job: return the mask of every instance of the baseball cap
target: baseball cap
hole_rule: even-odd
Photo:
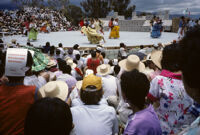
[[[90,90],[86,88],[89,86],[94,86],[97,88],[94,90],[101,90],[102,88],[102,82],[101,77],[98,77],[93,74],[91,74],[89,75],[83,79],[82,88],[82,90],[88,91],[86,90],[90,91]],[[94,91],[93,88],[92,91]]]

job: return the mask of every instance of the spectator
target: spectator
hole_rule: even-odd
[[[73,107],[71,109],[73,118],[73,122],[75,126],[74,130],[76,135],[106,135],[117,134],[118,132],[118,123],[115,110],[111,107],[105,104],[98,104],[101,99],[103,94],[102,87],[102,83],[101,78],[91,74],[84,78],[80,94],[80,97],[84,104],[79,106]]]
[[[161,123],[162,133],[163,134],[175,134],[179,133],[181,129],[181,125],[184,125],[190,123],[193,119],[194,118],[189,118],[190,114],[187,113],[187,111],[193,103],[191,98],[186,94],[181,78],[181,74],[177,72],[180,70],[180,66],[178,64],[179,54],[179,46],[175,44],[171,44],[173,45],[166,46],[163,51],[161,63],[162,69],[161,74],[157,76],[152,80],[148,97],[149,100],[154,103],[155,111],[156,111]]]
[[[64,57],[65,55],[65,53],[62,43],[59,43],[58,48],[56,49],[60,50],[61,56]]]
[[[180,59],[181,70],[183,74],[183,81],[186,91],[197,103],[198,104],[200,104],[200,90],[199,79],[200,78],[196,77],[200,75],[199,67],[199,63],[198,62],[196,62],[200,60],[200,45],[199,47],[200,41],[199,37],[200,35],[200,27],[195,27],[197,28],[192,29],[186,33],[186,35],[180,43],[181,50],[180,51],[181,54]],[[194,122],[180,133],[178,134],[181,135],[196,135],[200,134],[200,127],[199,123],[200,123],[199,111],[197,110],[196,110],[198,117]]]
[[[126,47],[124,43],[120,43],[120,49],[118,53],[118,58],[121,59],[125,59],[127,56]]]
[[[141,44],[140,49],[138,52],[145,54],[146,54],[146,49],[145,51],[143,44],[142,46]]]
[[[73,52],[74,58],[77,54],[81,55],[80,54],[79,48],[80,48],[78,44],[75,44],[73,47]]]
[[[24,134],[27,135],[46,135],[44,134],[53,135],[57,135],[55,134],[64,135],[69,135],[73,127],[72,120],[72,115],[69,106],[63,101],[57,98],[44,98],[40,100],[39,100],[32,105],[28,112],[25,122],[25,130]]]
[[[0,133],[3,135],[8,135],[23,134],[24,132],[24,122],[27,111],[34,102],[36,100],[40,97],[35,86],[27,86],[23,85],[23,83],[26,71],[31,69],[33,62],[33,60],[30,52],[25,49],[24,50],[20,49],[16,49],[15,53],[20,54],[26,54],[26,50],[28,54],[24,57],[27,57],[27,61],[23,64],[22,65],[15,63],[15,70],[9,71],[9,67],[5,66],[5,74],[8,78],[9,82],[5,84],[0,86],[0,122],[1,124],[0,129]],[[3,65],[7,65],[8,61],[6,57],[3,62]],[[23,68],[26,67],[26,70],[24,70],[19,75],[19,69]],[[6,55],[12,54],[9,48],[6,53]],[[15,102],[10,102],[10,101],[14,101]]]
[[[103,92],[104,91],[103,97],[107,99],[108,98],[111,96],[117,96],[117,85],[116,78],[110,75],[109,76],[111,68],[110,65],[106,64],[103,64],[97,67],[97,73],[100,77],[101,75],[102,81]]]
[[[150,85],[149,81],[146,76],[142,73],[138,72],[139,71],[135,69],[131,71],[123,73],[121,77],[121,84],[122,92],[124,96],[124,100],[128,102],[131,107],[132,111],[136,113],[129,116],[129,119],[125,130],[123,134],[126,135],[130,135],[135,134],[140,135],[138,134],[145,135],[161,135],[162,133],[160,125],[160,122],[157,115],[156,114],[152,105],[146,105],[145,102],[145,97],[147,96],[149,89]]]
[[[87,68],[93,70],[95,75],[97,73],[96,69],[100,64],[100,60],[96,58],[96,53],[97,52],[93,51],[91,53],[91,57],[93,58],[89,58],[87,61]]]

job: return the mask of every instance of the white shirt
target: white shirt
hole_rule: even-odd
[[[117,84],[116,77],[109,75],[104,76],[100,77],[102,78],[102,85],[104,93],[103,97],[106,98],[108,98],[110,96],[117,96]]]
[[[145,54],[146,54],[146,50],[144,49],[140,49],[138,52]]]
[[[125,52],[125,48],[121,47],[120,50],[121,56],[122,56],[126,57],[127,55],[126,50]]]
[[[104,59],[104,64],[108,64],[109,63],[109,59],[105,58]]]
[[[74,59],[78,53],[80,56],[80,52],[77,50],[73,50],[73,51]]]
[[[115,110],[114,109],[114,108],[104,104],[99,104],[101,105],[82,105],[74,107],[71,108],[71,110],[73,118],[73,122],[75,126],[74,129],[74,133],[77,135],[113,135],[117,133],[118,133],[118,122]]]
[[[30,76],[26,76],[24,79],[24,85],[29,86],[37,86],[35,87],[39,89],[47,83],[45,79],[43,78],[45,77],[40,76],[38,77],[34,75]]]
[[[77,60],[77,67],[80,69],[84,68],[83,67],[83,61],[81,60]]]
[[[63,48],[61,47],[60,47],[56,49],[60,50],[61,55],[64,56],[65,52]]]
[[[113,20],[113,25],[116,26],[118,26],[118,22],[114,21]]]

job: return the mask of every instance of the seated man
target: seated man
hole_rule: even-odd
[[[118,123],[115,110],[111,107],[105,104],[99,104],[100,99],[101,100],[103,93],[102,86],[102,82],[101,78],[96,76],[92,74],[91,74],[86,77],[85,77],[83,81],[82,86],[80,93],[80,97],[84,104],[79,106],[73,107],[71,109],[73,118],[73,122],[75,126],[74,131],[76,135],[110,135],[117,134],[118,132]]]

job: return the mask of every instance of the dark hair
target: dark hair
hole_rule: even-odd
[[[199,65],[200,57],[200,38],[199,40],[200,34],[200,27],[196,27],[187,32],[185,37],[180,41],[180,65],[183,75],[185,81],[190,88],[196,88],[200,89],[199,81],[198,77],[200,76],[200,69],[199,71],[200,63]]]
[[[73,49],[71,48],[68,49],[68,53],[69,55],[73,54]]]
[[[179,61],[179,54],[180,48],[178,44],[172,44],[167,46],[166,46],[163,51],[161,63],[162,67],[162,69],[164,69],[168,70],[172,72],[176,72],[180,70]]]
[[[185,19],[185,17],[183,16],[181,16],[181,19]]]
[[[121,84],[122,92],[124,95],[126,100],[133,105],[138,107],[139,109],[143,109],[143,108],[145,104],[145,98],[147,95],[149,91],[150,85],[150,83],[145,74],[139,72],[139,71],[135,69],[129,72],[124,72],[121,77]]]
[[[101,90],[93,91],[86,91],[81,89],[80,93],[80,97],[83,102],[87,105],[97,105],[101,99],[103,95],[103,92],[101,88]],[[86,88],[93,88],[96,86],[89,86]]]
[[[124,43],[120,43],[120,48],[123,47],[125,47],[125,44]]]
[[[46,42],[46,46],[49,47],[50,47],[50,42]]]
[[[142,45],[140,45],[140,49],[143,49],[145,47]]]
[[[111,18],[111,21],[114,21],[114,18]]]
[[[24,134],[27,135],[57,135],[55,134],[62,135],[69,135],[73,127],[72,120],[72,115],[69,106],[63,101],[58,98],[51,98],[47,97],[49,98],[44,98],[35,102],[31,107],[28,112],[25,121]]]
[[[78,44],[75,44],[73,47],[74,50],[77,50],[79,46]]]
[[[92,58],[96,58],[96,51],[92,51],[91,54]]]
[[[120,71],[120,69],[121,69],[119,65],[115,65],[114,67],[114,71],[115,75],[118,75]]]
[[[80,60],[80,54],[76,54],[76,56],[75,54],[76,60]]]
[[[72,71],[71,67],[72,66],[70,66],[66,64],[67,65],[63,65],[61,69],[63,73],[71,74],[71,69]]]
[[[106,55],[106,54],[107,53],[103,52],[101,54],[104,59]]]
[[[58,46],[61,47],[63,46],[62,43],[59,43]]]

